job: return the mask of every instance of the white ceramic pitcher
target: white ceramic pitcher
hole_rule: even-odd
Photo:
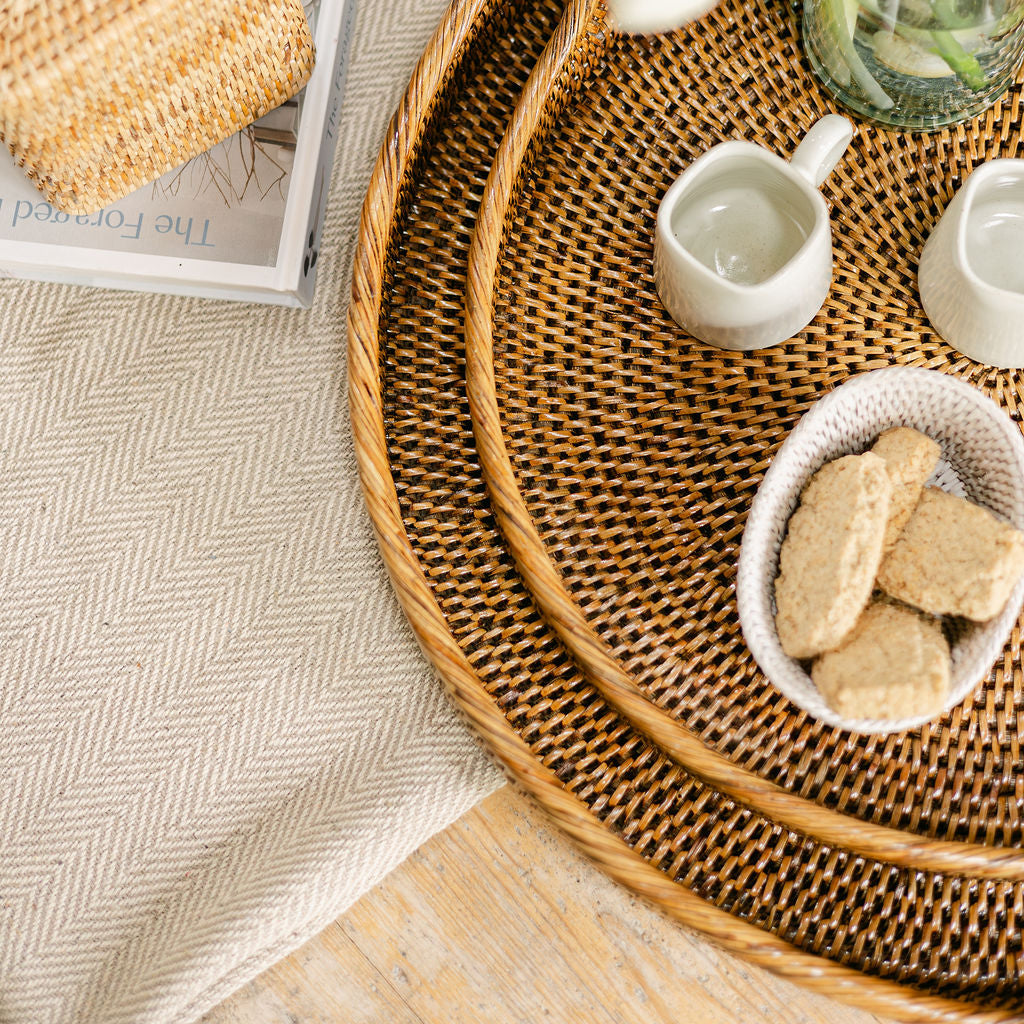
[[[975,361],[1001,368],[1024,368],[1024,159],[994,159],[975,169],[953,199],[929,237],[921,257],[918,276],[920,296],[925,311],[935,330],[951,345]]]
[[[654,277],[658,293],[667,311],[692,337],[724,349],[747,351],[781,343],[808,325],[824,303],[832,282],[832,240],[828,209],[818,189],[850,143],[854,126],[843,116],[833,113],[818,120],[807,132],[789,161],[749,141],[729,141],[713,146],[687,168],[665,193],[657,213],[654,250]]]

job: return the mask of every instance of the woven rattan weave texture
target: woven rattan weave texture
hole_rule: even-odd
[[[796,837],[687,776],[600,699],[534,606],[496,527],[474,447],[465,388],[461,332],[467,253],[487,172],[514,100],[561,14],[557,2],[493,4],[456,2],[438,41],[431,47],[392,126],[364,208],[350,322],[350,382],[353,422],[368,505],[399,595],[424,646],[460,707],[508,769],[609,872],[675,915],[757,961],[803,982],[896,1018],[1011,1020],[1021,995],[1023,887],[896,868]],[[812,755],[808,729],[798,722],[781,733],[794,762]],[[602,287],[586,280],[573,286],[600,306]],[[642,293],[644,269],[639,263],[630,286]],[[583,164],[576,187],[582,195],[588,168]],[[805,402],[815,391],[813,384],[798,389]],[[580,74],[601,76],[601,65]]]

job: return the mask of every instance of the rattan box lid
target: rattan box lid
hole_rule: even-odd
[[[314,46],[301,0],[57,0],[10,0],[0,5],[0,136],[27,175],[54,206],[69,213],[90,213],[120,198],[234,134],[296,94],[308,80],[314,63]]]
[[[611,874],[674,916],[760,963],[824,992],[899,1019],[1015,1020],[1021,995],[1023,891],[1021,884],[903,868],[801,837],[735,802],[680,769],[597,693],[539,614],[496,527],[473,439],[465,389],[462,311],[470,241],[485,180],[515,98],[546,42],[558,33],[559,3],[456,2],[423,59],[389,130],[365,203],[354,276],[349,349],[350,407],[367,504],[396,590],[423,645],[457,704],[513,777]],[[822,772],[806,770],[816,741],[802,722],[777,705],[779,757],[796,789],[820,785]],[[910,736],[890,750],[871,740],[854,752],[877,766],[867,781],[885,803],[888,783],[939,748]]]

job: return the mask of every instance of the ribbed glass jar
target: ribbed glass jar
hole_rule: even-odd
[[[995,102],[1012,84],[1024,57],[1024,0],[804,0],[803,29],[805,47],[814,71],[835,96],[848,108],[882,124],[914,130],[934,129],[973,117]]]

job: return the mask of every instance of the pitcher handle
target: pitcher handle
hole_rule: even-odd
[[[848,119],[838,114],[829,114],[816,121],[803,138],[790,159],[791,165],[816,188],[822,184],[843,154],[852,139],[854,127]]]

